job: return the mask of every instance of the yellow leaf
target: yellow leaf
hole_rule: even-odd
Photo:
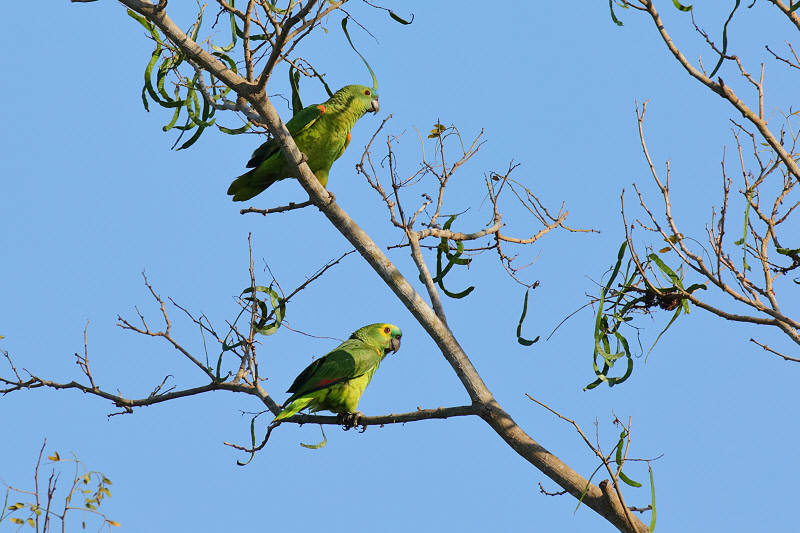
[[[118,522],[111,520],[107,520],[107,523],[111,526],[117,527],[121,527],[121,526]]]
[[[31,527],[35,527],[35,523],[33,519],[28,517],[27,522]]]
[[[666,247],[659,250],[659,253],[665,253],[671,250],[671,248],[670,247]]]
[[[20,525],[24,524],[24,522],[22,519],[16,518],[10,518],[9,520],[13,523]]]

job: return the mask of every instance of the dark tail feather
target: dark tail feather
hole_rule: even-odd
[[[233,201],[245,201],[251,199],[265,190],[265,187],[259,187],[254,184],[253,180],[256,169],[254,169],[238,177],[232,182],[227,191],[227,194],[233,196]]]

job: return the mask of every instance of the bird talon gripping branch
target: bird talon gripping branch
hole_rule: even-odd
[[[345,430],[354,429],[360,425],[360,420],[365,417],[360,411],[356,411],[351,413],[340,413],[337,417]],[[367,426],[362,426],[363,428],[361,432],[362,433],[365,431]]]

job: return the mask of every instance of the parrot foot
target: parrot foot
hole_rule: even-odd
[[[352,413],[340,413],[337,417],[345,430],[348,430],[352,428],[356,428],[358,426],[361,419],[364,418],[364,413],[357,411]],[[363,426],[362,434],[365,431],[367,426]]]

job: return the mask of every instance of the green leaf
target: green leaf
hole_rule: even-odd
[[[455,254],[450,254],[449,249],[448,239],[443,237],[437,249],[437,275],[432,279],[449,298],[459,299],[465,297],[474,290],[474,286],[469,287],[463,291],[456,293],[451,292],[444,287],[443,283],[443,279],[454,265],[469,265],[470,259],[460,259],[464,247],[462,242],[458,241],[456,246],[457,250]],[[459,215],[452,215],[443,226],[443,229],[449,230],[453,222]],[[448,260],[448,264],[442,269],[442,254],[444,254]]]
[[[251,449],[255,449],[256,445],[255,426],[255,422],[257,415],[251,419],[250,431],[251,433]],[[250,458],[244,463],[238,460],[237,460],[236,464],[239,466],[245,466],[251,462],[255,455],[255,452],[250,452]]]
[[[224,47],[216,46],[212,44],[211,46],[215,51],[220,52],[230,52],[234,47],[236,43],[237,35],[237,28],[235,16],[233,12],[229,13],[231,25],[232,40],[230,44]],[[230,0],[231,7],[235,7],[235,0]]]
[[[687,12],[692,11],[693,6],[689,5],[688,7],[681,5],[679,1],[677,0],[673,0],[673,3],[675,7],[679,10],[683,12]]]
[[[609,0],[609,7],[612,20],[617,26],[623,26],[622,22],[618,20],[614,12],[614,5],[613,7],[614,0]],[[622,7],[627,8],[627,5]]]
[[[733,9],[725,23],[723,27],[723,45],[721,54],[718,62],[711,73],[708,77],[713,78],[716,73],[721,66],[724,60],[724,58],[727,52],[727,28],[729,23],[734,15],[740,4],[740,0],[736,0],[735,5]]]
[[[642,484],[638,482],[631,480],[624,472],[620,471],[619,474],[620,479],[624,482],[630,486],[637,488],[643,487],[642,486]]]
[[[777,248],[776,249],[777,253],[781,254],[782,255],[790,256],[800,254],[800,248],[795,249]]]
[[[683,285],[680,279],[671,268],[668,267],[655,253],[651,253],[647,257],[656,263],[662,271],[662,272],[668,276],[673,285],[683,290]]]
[[[156,42],[160,44],[164,44],[160,37],[153,23],[152,23],[137,13],[127,8],[127,14],[139,22],[143,27],[149,31]]]
[[[800,1],[790,7],[789,12],[793,12],[800,8]]]
[[[618,442],[615,448],[616,451],[615,456],[615,461],[618,468],[622,466],[622,460],[623,450],[625,443],[625,438],[627,435],[627,430],[623,429],[620,434]]]
[[[175,110],[172,118],[169,123],[162,127],[162,131],[166,132],[173,128],[177,122],[181,112],[182,106],[175,106]],[[176,85],[175,90],[175,94],[177,100],[180,92],[180,87]]]
[[[234,135],[241,134],[247,131],[251,128],[252,124],[249,122],[239,128],[234,129],[230,129],[222,126],[218,126],[219,131],[230,135]]]
[[[538,336],[533,340],[527,340],[521,336],[521,331],[523,322],[526,316],[528,303],[529,293],[529,289],[527,289],[524,298],[522,313],[519,322],[516,333],[519,344],[526,346],[530,346],[538,341],[540,337]]]
[[[600,469],[603,465],[601,464],[602,465],[598,465],[598,466],[595,470],[590,476],[584,489],[582,493],[577,506],[576,507],[575,511],[577,511],[581,504],[583,499],[588,491],[588,490],[591,485],[591,481],[593,477]]]
[[[675,311],[670,321],[665,328],[661,331],[648,352],[645,358],[646,362],[650,353],[662,336],[669,328],[677,318],[680,314],[683,308],[680,305]]]
[[[302,443],[300,443],[301,446],[308,449],[318,449],[324,447],[327,443],[327,439],[324,433],[324,428],[323,430],[322,425],[320,425],[320,428],[322,432],[323,438],[323,439],[320,443],[313,445],[306,444]]]
[[[356,49],[351,40],[346,28],[348,17],[343,18],[341,25],[343,30],[352,48],[361,58],[367,67],[372,77],[373,82],[373,86],[372,88],[373,92],[377,92],[378,82],[376,77],[373,71],[368,63],[361,53]]]
[[[264,2],[270,11],[273,11],[277,13],[282,15],[286,15],[296,4],[296,2],[290,2],[289,6],[285,9],[280,9],[278,8],[274,5],[268,2]]]
[[[237,68],[235,61],[227,55],[223,53],[215,52],[214,51],[213,55],[219,58],[227,63],[230,70],[234,72],[234,73],[238,73]],[[225,94],[231,89],[226,87]]]
[[[429,135],[428,136],[429,139],[441,137],[442,133],[447,129],[441,123],[437,123],[431,131]]]
[[[412,23],[414,19],[414,16],[412,12],[411,16],[411,20],[407,21],[403,19],[394,13],[393,11],[389,10],[389,14],[391,18],[400,23],[404,25],[408,25]]]
[[[291,89],[291,94],[293,115],[295,115],[303,109],[303,105],[299,93],[299,88],[300,72],[295,70],[293,66],[290,66],[289,73],[289,78]]]
[[[604,381],[610,386],[624,382],[632,374],[633,362],[628,343],[624,336],[615,331],[624,320],[619,320],[612,330],[608,325],[608,318],[604,312],[607,295],[621,269],[621,265],[627,249],[627,241],[624,241],[620,247],[616,264],[608,281],[602,285],[598,310],[595,321],[594,335],[593,368],[597,379],[585,387],[584,390],[591,390]],[[626,372],[622,377],[609,377],[607,374],[614,364],[624,354],[628,360]],[[617,345],[622,347],[624,351],[616,350],[612,353],[609,340],[610,333],[614,335]],[[603,359],[603,370],[599,369],[597,363],[598,356]]]
[[[261,286],[255,286],[255,293],[261,292],[267,294],[270,299],[270,303],[275,317],[274,321],[267,324],[267,319],[271,314],[266,306],[266,302],[257,298],[257,296],[249,297],[244,299],[250,301],[256,301],[261,311],[261,315],[257,321],[253,322],[253,327],[256,332],[266,336],[273,334],[277,331],[281,324],[285,315],[286,306],[285,302],[274,290],[269,287]],[[253,293],[254,289],[248,286],[241,294]]]
[[[652,467],[648,463],[648,467],[650,476],[651,490],[651,522],[649,530],[649,533],[653,533],[656,523],[657,514],[656,507],[656,500],[654,483]]]

